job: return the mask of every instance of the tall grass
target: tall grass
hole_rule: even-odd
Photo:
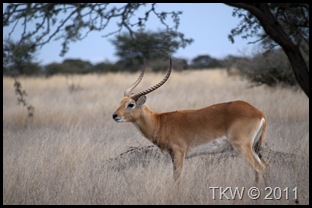
[[[196,71],[174,72],[164,86],[147,96],[147,104],[154,110],[160,112],[181,109],[195,109],[221,102],[241,99],[249,102],[266,113],[268,121],[268,128],[263,157],[269,162],[270,167],[265,182],[255,183],[254,172],[242,157],[233,152],[223,154],[207,155],[187,159],[179,183],[174,183],[172,177],[172,166],[169,155],[160,151],[141,135],[131,123],[119,124],[114,122],[111,116],[118,106],[125,90],[139,75],[126,73],[99,75],[87,75],[78,77],[80,90],[70,90],[63,75],[49,78],[21,78],[22,87],[28,92],[27,102],[35,108],[34,117],[28,118],[26,109],[18,105],[14,91],[12,79],[3,77],[3,204],[10,204],[293,204],[309,204],[309,100],[302,92],[284,88],[248,87],[249,83],[237,77],[230,77],[222,70]],[[143,90],[162,79],[163,74],[147,73],[136,91]],[[262,193],[258,200],[252,200],[246,192],[252,187],[257,187]],[[230,191],[235,189],[244,190],[242,198],[231,198]],[[265,187],[270,187],[276,191],[268,196],[274,199],[264,199],[270,190]],[[298,198],[294,196],[296,186]],[[279,187],[282,194],[279,199]],[[228,190],[220,195],[220,191]]]

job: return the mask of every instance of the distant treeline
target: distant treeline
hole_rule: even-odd
[[[273,50],[265,54],[259,54],[252,57],[227,56],[223,59],[214,58],[208,55],[201,55],[192,59],[190,63],[185,59],[174,59],[173,66],[176,71],[197,69],[210,70],[208,69],[223,68],[228,70],[229,74],[241,75],[256,83],[263,83],[273,87],[277,84],[296,85],[296,81],[293,74],[290,64],[286,56],[282,50]],[[108,61],[92,64],[91,62],[78,59],[67,59],[60,63],[53,63],[45,65],[41,65],[38,63],[31,63],[21,66],[16,70],[18,75],[37,76],[43,75],[48,77],[58,74],[80,74],[97,73],[120,72],[135,72],[141,70],[143,60],[135,59],[129,59],[126,61],[118,61],[114,63]],[[146,60],[146,70],[156,72],[167,70],[168,66],[168,60],[162,59],[156,60]],[[3,67],[3,75],[9,76],[12,75],[12,71]]]
[[[288,85],[296,85],[296,81],[294,77],[293,72],[287,57],[282,49],[272,49],[263,54],[262,52],[249,57],[239,56],[228,56],[222,59],[218,59],[206,54],[198,56],[190,60],[174,57],[174,55],[179,48],[183,48],[187,45],[191,44],[193,40],[189,40],[181,39],[181,34],[174,32],[169,32],[160,31],[156,32],[148,31],[140,31],[133,37],[126,33],[118,35],[110,41],[116,48],[115,54],[119,61],[114,63],[106,61],[94,64],[88,61],[77,59],[67,59],[60,63],[52,63],[45,65],[40,64],[35,58],[37,49],[32,41],[20,43],[10,40],[4,41],[3,52],[3,75],[10,76],[17,76],[21,75],[32,76],[45,76],[47,77],[59,74],[80,74],[97,73],[120,72],[135,72],[140,71],[145,58],[146,70],[156,72],[167,70],[169,57],[173,57],[173,66],[175,71],[198,69],[206,69],[223,68],[228,70],[229,74],[234,74],[246,77],[256,83],[264,83],[270,86],[274,86],[280,83]],[[305,57],[307,63],[309,63],[309,57]]]

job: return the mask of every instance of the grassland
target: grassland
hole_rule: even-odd
[[[181,109],[194,109],[221,102],[241,99],[249,102],[266,113],[268,121],[268,128],[263,157],[269,162],[270,168],[267,174],[265,183],[255,183],[254,173],[242,157],[233,152],[195,157],[187,160],[179,184],[172,181],[172,165],[168,154],[162,152],[155,147],[138,132],[131,123],[119,124],[114,122],[111,116],[118,106],[124,91],[136,78],[138,74],[121,73],[117,74],[74,76],[69,79],[80,86],[80,90],[70,91],[65,77],[61,76],[46,78],[20,78],[23,88],[29,93],[25,100],[35,108],[34,118],[28,118],[26,109],[18,104],[14,90],[12,78],[3,78],[3,204],[10,204],[296,204],[309,204],[309,99],[299,90],[280,88],[268,88],[264,86],[250,87],[248,82],[237,77],[229,76],[222,70],[174,72],[164,86],[147,96],[147,104],[154,110],[160,112]],[[137,91],[141,90],[159,81],[164,74],[147,73]],[[247,195],[253,186],[262,193],[256,201]],[[241,191],[242,197],[232,195],[235,189]]]

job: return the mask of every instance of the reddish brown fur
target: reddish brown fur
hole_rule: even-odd
[[[154,112],[146,105],[139,106],[136,101],[129,97],[124,97],[119,108],[116,110],[114,119],[119,122],[132,122],[142,133],[146,138],[163,150],[168,151],[172,158],[174,170],[174,178],[178,178],[182,170],[186,153],[193,147],[208,143],[214,140],[222,137],[226,137],[234,149],[242,153],[250,164],[259,174],[265,172],[265,167],[253,150],[255,131],[260,128],[261,119],[264,119],[259,143],[262,144],[264,140],[264,135],[266,127],[266,121],[264,113],[251,105],[243,101],[236,101],[217,104],[196,110],[184,110],[171,112],[159,113]],[[126,108],[127,103],[135,104],[135,108]]]

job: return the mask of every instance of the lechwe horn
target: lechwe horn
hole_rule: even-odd
[[[136,95],[131,96],[132,99],[136,100],[142,96],[147,94],[155,90],[163,85],[168,79],[171,73],[172,65],[172,60],[170,57],[170,65],[166,75],[165,76],[162,81],[152,87],[148,88],[148,89],[135,94]]]

